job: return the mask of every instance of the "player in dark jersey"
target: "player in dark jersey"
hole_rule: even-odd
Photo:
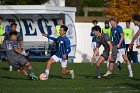
[[[10,27],[9,31],[6,31],[4,35],[4,39],[3,42],[8,41],[6,40],[10,40],[9,32],[10,34],[10,32],[14,32],[14,31],[18,33],[17,37],[17,41],[19,44],[21,48],[23,39],[20,33],[16,31],[17,25],[17,24],[13,22]],[[12,67],[13,68],[9,62],[9,71],[12,71]],[[8,30],[8,29],[7,28],[7,30]]]
[[[32,79],[33,80],[38,80],[38,77],[34,74],[33,69],[30,63],[24,56],[25,56],[29,55],[25,53],[24,55],[21,51],[21,47],[20,49],[19,44],[17,41],[17,34],[19,34],[15,31],[9,33],[10,40],[6,40],[2,46],[5,50],[6,52],[9,63],[17,70],[20,70],[21,73],[28,78]],[[28,72],[22,68],[25,66],[26,68],[27,66]]]
[[[112,42],[110,37],[107,35],[103,33],[101,33],[101,28],[99,26],[95,26],[94,28],[93,26],[93,31],[96,36],[97,36],[96,43],[96,49],[94,54],[93,55],[91,62],[92,62],[92,59],[93,61],[96,55],[99,51],[100,46],[103,45],[104,49],[103,53],[101,54],[96,64],[96,74],[98,79],[102,78],[101,77],[100,67],[101,63],[105,61],[105,59],[108,63],[109,61],[109,67],[108,69],[111,74],[113,69],[113,64],[115,63],[117,56],[118,52],[117,48],[113,42]]]
[[[134,14],[132,18],[133,20],[134,25],[139,27],[139,29],[135,35],[134,36],[129,46],[131,49],[134,44],[134,42],[140,35],[140,15],[136,14]],[[137,48],[140,48],[140,45],[137,45]]]
[[[47,65],[45,71],[46,77],[48,78],[50,70],[51,65],[55,63],[60,62],[61,64],[62,69],[61,70],[63,75],[71,75],[71,78],[74,79],[74,70],[68,70],[67,67],[68,54],[71,52],[70,41],[66,36],[66,33],[68,29],[65,25],[62,25],[60,28],[60,36],[57,38],[51,37],[46,34],[44,34],[42,35],[47,37],[47,38],[52,40],[56,42],[57,43],[56,46],[57,44],[56,49],[56,53],[51,57],[47,63]]]
[[[130,61],[128,59],[127,55],[125,53],[125,44],[123,31],[122,27],[117,24],[117,22],[116,18],[112,18],[111,17],[110,22],[112,26],[111,33],[112,33],[112,37],[113,41],[117,47],[119,52],[117,56],[118,59],[116,60],[119,60],[119,57],[122,56],[124,60],[127,64],[128,69],[129,73],[129,77],[133,77],[133,74]],[[106,77],[107,76],[111,73],[106,73]]]

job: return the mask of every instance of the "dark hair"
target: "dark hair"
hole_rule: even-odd
[[[136,14],[134,14],[132,18],[132,19],[140,22],[140,15]]]
[[[11,26],[12,28],[13,25],[16,26],[18,25],[16,23],[12,23]]]
[[[57,20],[61,20],[64,21],[62,20],[64,19],[60,18]]]
[[[63,28],[66,33],[68,29],[67,26],[63,25],[60,27]]]
[[[109,21],[105,21],[105,24],[109,24]]]
[[[125,22],[130,24],[131,21],[129,20],[125,20],[127,21]]]
[[[101,34],[101,30],[100,26],[94,26],[92,29],[92,31],[99,31]]]
[[[117,18],[113,16],[113,17],[110,18],[109,21],[114,21],[118,23],[118,22]]]
[[[7,19],[9,23],[11,22],[15,23],[15,20],[13,19]]]
[[[4,20],[2,19],[4,18],[0,17],[1,20]]]
[[[17,37],[18,32],[16,31],[10,31],[9,34],[10,38],[12,35],[16,35]]]
[[[93,20],[92,23],[98,23],[98,21],[97,20]]]

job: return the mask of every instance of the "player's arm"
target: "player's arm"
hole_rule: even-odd
[[[118,45],[117,44],[118,49],[122,43],[122,42],[124,38],[124,34],[122,32],[121,34],[121,38]]]
[[[131,42],[132,45],[136,39],[137,39],[140,34],[140,30],[138,30],[136,34],[134,36]]]
[[[49,39],[54,40],[52,41],[57,41],[58,39],[59,38],[52,37],[47,34],[42,33],[42,36],[44,36],[48,38]]]
[[[108,44],[110,49],[108,50],[110,50],[109,53],[108,61],[110,61],[111,60],[113,47],[111,41],[107,41],[107,45]]]
[[[71,52],[70,42],[71,41],[67,39],[65,42],[66,48],[66,54],[64,55],[63,56],[64,59],[66,59],[68,54]]]

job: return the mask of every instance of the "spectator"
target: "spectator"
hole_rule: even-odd
[[[2,41],[2,37],[4,33],[4,26],[2,25],[3,19],[4,18],[0,17],[0,49],[1,49]],[[0,52],[0,63],[2,60],[2,56],[1,58],[2,54],[1,56],[1,51]]]
[[[111,32],[111,28],[109,24],[109,21],[105,21],[105,28],[102,29],[103,33],[107,34],[109,37],[112,37]]]
[[[59,37],[60,35],[60,28],[63,24],[64,26],[64,22],[62,18],[59,18],[58,21],[58,25],[56,27],[56,36]]]
[[[124,36],[126,49],[125,52],[127,55],[128,53],[128,47],[130,52],[130,56],[133,51],[133,48],[130,48],[129,49],[129,44],[130,44],[132,39],[134,35],[134,30],[130,28],[130,21],[126,21],[126,28],[123,29]]]

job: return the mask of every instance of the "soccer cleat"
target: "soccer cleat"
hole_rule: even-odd
[[[75,70],[70,70],[71,79],[74,79],[75,78],[74,71]]]
[[[9,66],[9,71],[12,72],[13,68],[12,66]]]
[[[119,71],[120,70],[123,68],[121,68],[121,64],[119,60],[117,63]]]
[[[130,79],[131,78],[133,78],[133,73],[131,71],[129,74]]]
[[[101,76],[97,76],[97,79],[101,79]]]
[[[39,78],[33,73],[27,73],[29,74],[29,78],[32,80],[39,80]]]
[[[112,72],[108,71],[107,70],[106,74],[102,75],[105,77],[106,77],[112,74]]]

